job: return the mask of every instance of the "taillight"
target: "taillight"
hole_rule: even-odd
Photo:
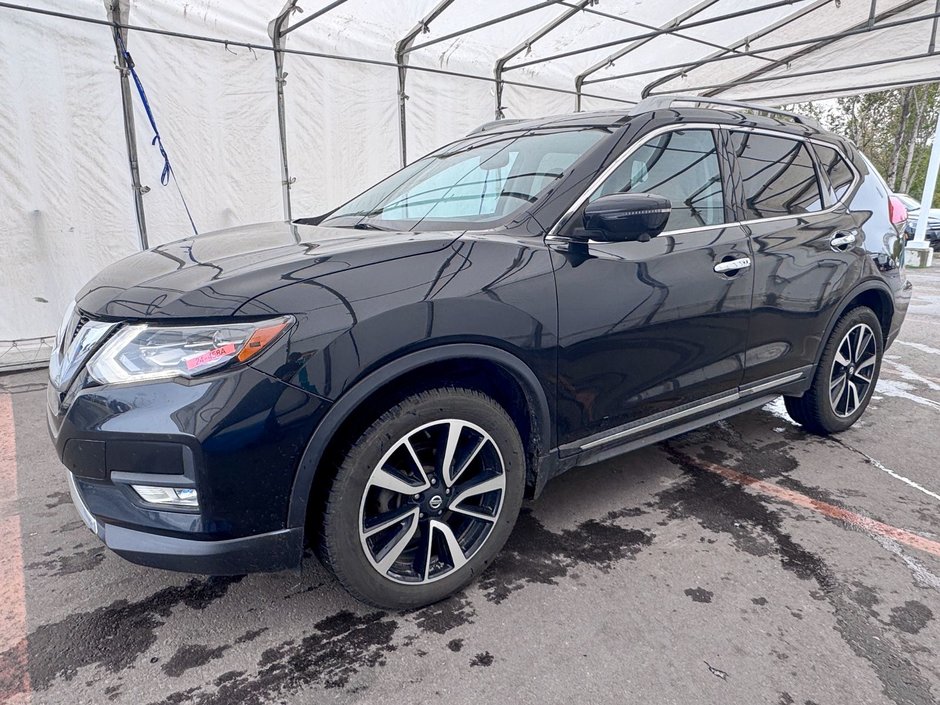
[[[889,217],[890,221],[900,235],[903,233],[908,219],[908,212],[906,207],[902,201],[896,196],[889,196]]]

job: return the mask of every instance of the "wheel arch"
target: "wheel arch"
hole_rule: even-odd
[[[467,362],[495,366],[512,379],[524,395],[525,407],[529,422],[527,438],[523,438],[527,453],[527,484],[533,485],[541,458],[554,444],[554,431],[549,398],[535,373],[528,364],[517,356],[501,348],[477,343],[459,343],[442,345],[410,353],[392,360],[355,383],[334,402],[314,431],[301,458],[293,483],[288,510],[288,527],[305,527],[313,497],[318,489],[318,480],[323,480],[326,474],[321,466],[336,440],[370,401],[420,371],[458,362]],[[455,383],[460,384],[459,375]]]
[[[824,348],[840,318],[850,309],[862,305],[867,306],[873,310],[878,318],[882,328],[882,345],[886,345],[894,314],[894,306],[893,293],[888,285],[877,280],[870,280],[859,284],[846,294],[830,318],[824,333],[821,338],[815,358],[815,367],[819,364]]]

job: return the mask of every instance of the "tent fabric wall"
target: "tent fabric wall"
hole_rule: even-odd
[[[109,32],[97,27],[67,23],[52,18],[5,13],[0,24],[0,242],[2,246],[0,273],[4,293],[0,305],[0,339],[11,340],[54,334],[65,307],[76,290],[100,268],[137,250],[137,236],[124,143],[119,85],[113,63],[113,44]],[[100,14],[101,5],[91,0],[61,0],[59,8]]]
[[[146,90],[175,173],[199,230],[209,231],[254,221],[272,220],[281,217],[277,123],[273,61],[270,54],[258,54],[245,49],[230,49],[198,42],[175,41],[164,36],[131,31],[127,44]],[[147,26],[172,31],[239,37],[258,44],[267,42],[265,4],[204,3],[204,7],[148,2],[131,4],[130,21]],[[144,198],[150,246],[157,245],[191,234],[191,227],[175,187],[161,187],[158,178],[164,165],[158,150],[150,144],[153,134],[135,91],[135,114],[142,183],[152,190]]]
[[[406,60],[407,153],[410,161],[495,118],[495,63],[566,12],[567,18],[507,62],[501,103],[506,118],[574,111],[576,76],[584,77],[582,109],[627,108],[646,93],[694,91],[776,104],[858,91],[885,82],[912,83],[940,79],[936,35],[936,0],[876,0],[851,0],[603,0],[599,3],[550,0],[454,0],[415,39]],[[100,268],[137,250],[138,242],[111,27],[0,7],[0,274],[6,294],[0,305],[0,366],[4,366],[4,342],[50,336],[73,293]],[[180,186],[200,231],[284,218],[274,58],[269,27],[286,0],[130,0],[128,46],[145,87]],[[347,59],[286,53],[286,131],[294,217],[317,214],[341,203],[400,166],[398,73],[394,47],[441,0],[347,0],[285,36],[287,51],[340,55]],[[151,246],[189,235],[191,229],[175,187],[158,183],[163,165],[136,93],[134,111],[148,234]],[[105,0],[19,0],[23,6],[108,21]],[[287,25],[292,26],[328,6],[327,0],[300,0]],[[165,31],[230,40],[232,44],[165,35]],[[844,71],[833,69],[862,61],[887,63]],[[824,36],[819,45],[776,46]],[[874,31],[833,37],[873,23]]]

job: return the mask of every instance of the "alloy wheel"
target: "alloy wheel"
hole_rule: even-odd
[[[851,328],[845,335],[837,348],[829,381],[829,394],[832,410],[838,416],[843,418],[848,417],[855,413],[866,398],[872,384],[876,368],[877,356],[877,346],[873,330],[866,323],[859,323]]]
[[[366,484],[360,505],[359,530],[361,544],[372,567],[384,577],[404,584],[425,584],[453,574],[473,558],[489,537],[499,517],[506,487],[505,467],[498,447],[489,434],[477,425],[458,419],[445,419],[422,425],[399,439],[375,466]]]

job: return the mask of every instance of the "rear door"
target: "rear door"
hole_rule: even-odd
[[[670,199],[672,210],[665,232],[647,242],[573,243],[554,253],[559,315],[559,439],[562,445],[599,442],[614,429],[653,414],[664,414],[717,395],[735,391],[742,377],[752,288],[748,235],[726,207],[727,153],[717,149],[717,129],[689,127],[640,138],[587,200],[618,192],[654,193]],[[582,221],[579,209],[559,232],[562,236]],[[725,270],[715,272],[715,266],[724,264]]]
[[[789,377],[813,363],[833,310],[859,279],[864,252],[862,235],[847,208],[838,201],[824,170],[817,164],[813,144],[793,136],[756,130],[731,130],[729,136],[735,159],[742,223],[750,234],[753,252],[754,292],[743,386],[778,377]],[[827,167],[841,173],[847,168],[850,181],[856,177],[846,163],[836,161]]]

